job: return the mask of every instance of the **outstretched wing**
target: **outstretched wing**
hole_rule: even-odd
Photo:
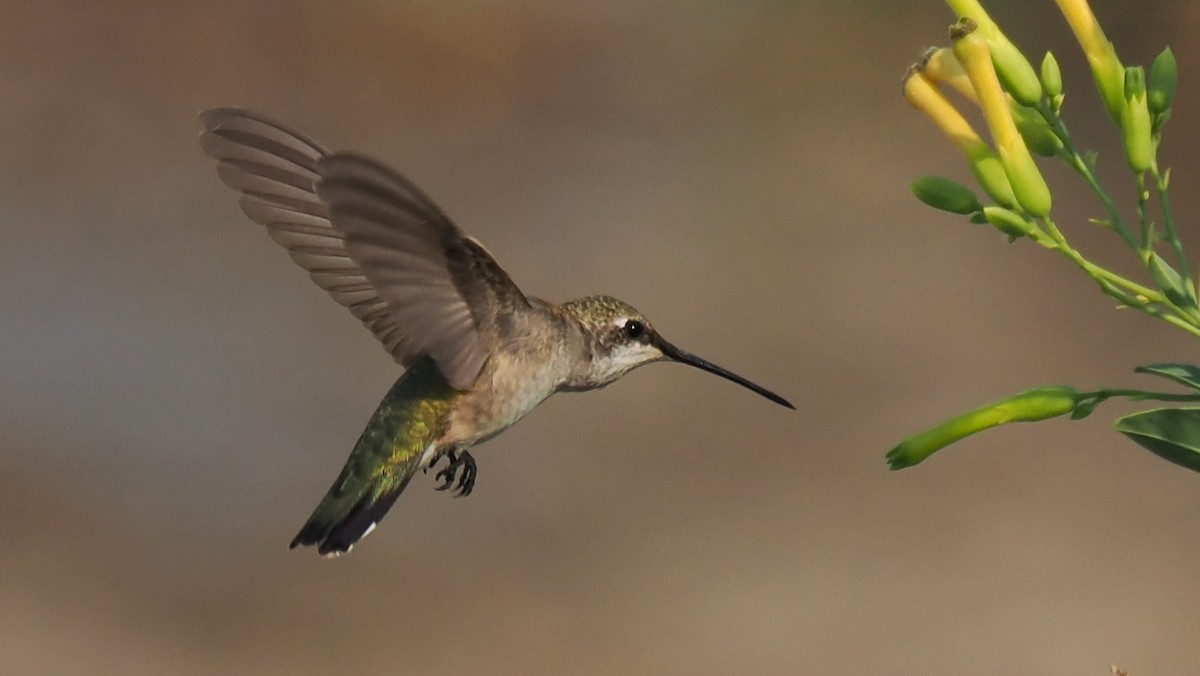
[[[203,151],[218,160],[218,172],[224,183],[241,193],[240,206],[251,219],[261,224],[318,285],[365,324],[399,364],[409,367],[420,355],[431,355],[451,385],[459,389],[470,388],[492,349],[495,313],[529,308],[526,298],[483,247],[463,234],[423,193],[400,175],[364,157],[330,153],[308,138],[264,117],[241,109],[219,108],[201,113]]]
[[[527,300],[482,245],[465,235],[405,178],[374,160],[346,152],[323,157],[318,163],[317,195],[329,206],[331,223],[345,236],[345,247],[404,330],[399,347],[410,354],[426,353],[433,357],[450,383],[461,390],[471,385],[493,347],[492,340],[504,337],[495,319],[530,307]]]

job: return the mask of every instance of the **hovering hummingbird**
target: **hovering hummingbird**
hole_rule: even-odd
[[[468,449],[499,434],[555,392],[602,388],[638,366],[664,360],[682,362],[726,378],[790,409],[791,403],[764,388],[671,344],[632,306],[609,296],[591,296],[557,305],[522,293],[483,245],[463,233],[421,190],[392,169],[359,154],[329,152],[308,138],[258,114],[236,108],[215,108],[201,113],[201,147],[216,160],[221,181],[241,194],[239,203],[246,215],[261,225],[319,285],[366,326],[406,370],[383,398],[330,489],[292,542],[291,547],[315,545],[322,556],[344,553],[377,526],[417,471],[431,469],[444,457],[448,463],[434,475],[438,490],[455,489],[460,497],[472,493],[477,466]]]

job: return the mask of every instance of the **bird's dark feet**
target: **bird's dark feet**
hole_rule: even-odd
[[[477,469],[475,459],[466,451],[458,452],[451,450],[446,453],[450,463],[435,474],[435,480],[442,481],[441,485],[437,486],[436,490],[443,491],[450,489],[452,485],[457,492],[456,497],[465,497],[471,493],[477,476]],[[463,471],[460,477],[459,470]]]

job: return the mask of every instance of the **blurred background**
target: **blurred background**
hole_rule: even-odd
[[[1139,675],[1196,673],[1199,648],[1200,478],[1148,454],[1110,429],[1123,404],[1107,405],[1089,420],[1008,427],[963,443],[913,470],[890,474],[882,457],[902,437],[960,411],[1039,384],[1150,385],[1131,368],[1157,360],[1196,361],[1196,341],[1144,316],[1119,311],[1064,259],[917,204],[907,184],[922,173],[969,176],[948,142],[900,98],[900,76],[926,45],[943,44],[951,13],[936,0],[548,3],[206,2],[4,2],[0,32],[0,668],[5,673],[648,673],[1106,674],[1114,662]],[[323,294],[239,209],[196,144],[196,112],[215,105],[246,105],[304,131],[331,148],[367,151],[413,177],[463,228],[484,241],[527,292],[557,301],[593,293],[617,294],[645,312],[669,339],[792,398],[800,411],[789,412],[695,369],[653,365],[598,393],[559,396],[477,452],[481,478],[471,498],[454,501],[419,476],[374,537],[336,562],[285,547],[331,482],[370,414],[399,371],[366,330]],[[1195,3],[1094,1],[1125,62],[1147,63],[1169,42],[1179,58],[1182,84],[1162,161],[1173,167],[1183,237],[1196,250],[1198,94],[1200,8]],[[1113,193],[1130,198],[1123,161],[1073,38],[1052,2],[992,3],[996,19],[1031,56],[1053,47],[1066,74],[1068,118],[1081,145],[1097,148]],[[1084,220],[1100,213],[1077,179],[1050,167],[1059,221],[1093,258],[1133,273],[1130,253]]]

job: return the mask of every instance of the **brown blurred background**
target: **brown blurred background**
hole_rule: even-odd
[[[952,15],[936,0],[589,3],[206,2],[5,2],[0,19],[0,664],[2,673],[568,673],[1105,674],[1117,662],[1137,676],[1197,673],[1200,657],[1200,477],[1150,456],[1109,429],[1126,405],[1106,405],[1091,420],[1005,428],[958,446],[914,470],[889,474],[882,455],[903,436],[966,408],[1042,383],[1149,385],[1131,367],[1160,359],[1196,361],[1196,342],[1143,316],[1119,311],[1063,259],[918,205],[906,187],[920,173],[967,174],[947,142],[901,100],[899,78],[924,45],[942,42]],[[470,499],[456,501],[417,480],[373,538],[337,562],[287,548],[398,371],[365,330],[326,297],[238,208],[195,143],[198,110],[242,104],[292,124],[332,148],[366,150],[414,177],[463,227],[486,243],[528,292],[555,300],[604,291],[630,300],[672,340],[792,398],[795,414],[693,369],[654,365],[597,394],[556,396],[528,419],[479,450],[480,482]],[[1147,63],[1168,42],[1181,61],[1181,92],[1163,161],[1173,166],[1184,238],[1199,247],[1196,140],[1200,11],[1193,2],[1093,3],[1126,61]],[[1121,159],[1074,42],[1052,2],[992,3],[998,19],[1030,55],[1054,48],[1066,70],[1068,114],[1083,145],[1097,147],[1114,192],[1129,197]],[[1083,221],[1099,211],[1078,182],[1055,168],[1056,211],[1081,248],[1127,271],[1130,254]]]

